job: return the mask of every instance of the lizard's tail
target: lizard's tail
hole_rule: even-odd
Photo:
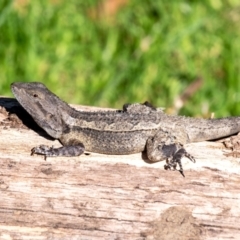
[[[217,139],[229,136],[237,133],[240,132],[240,117],[226,117],[228,118],[210,119],[206,119],[186,118],[184,119],[185,127],[188,135],[191,142],[197,142],[201,141]]]

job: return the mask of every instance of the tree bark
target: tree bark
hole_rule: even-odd
[[[187,151],[196,157],[196,164],[186,159],[182,160],[186,178],[184,178],[176,171],[164,171],[164,162],[149,164],[144,153],[120,156],[91,153],[84,154],[79,157],[68,157],[49,158],[45,161],[42,156],[30,156],[30,149],[40,144],[60,146],[59,142],[50,138],[34,124],[33,120],[28,116],[14,99],[0,98],[0,194],[1,198],[0,211],[0,239],[76,239],[87,240],[110,239],[233,239],[240,239],[240,207],[240,188],[239,159],[224,156],[226,150],[221,142],[207,142],[193,143],[186,146]],[[79,106],[78,109],[93,109]]]

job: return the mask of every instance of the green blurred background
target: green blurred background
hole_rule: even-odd
[[[88,105],[119,108],[126,102],[143,102],[147,100],[157,106],[165,106],[168,113],[207,117],[214,111],[216,117],[231,115],[240,115],[240,0],[176,0],[172,1],[150,0],[50,0],[0,0],[0,95],[12,96],[9,86],[12,81],[39,81],[44,83],[55,93],[67,102]]]

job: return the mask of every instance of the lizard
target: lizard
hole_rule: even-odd
[[[123,155],[146,151],[148,159],[152,162],[156,162],[166,160],[165,170],[178,170],[185,177],[181,160],[185,156],[195,163],[195,158],[185,150],[184,145],[188,143],[209,140],[213,140],[232,135],[240,131],[240,117],[230,117],[215,119],[204,119],[166,114],[162,108],[156,108],[147,102],[143,103],[125,104],[121,110],[82,111],[78,111],[70,106],[53,93],[43,84],[39,82],[16,82],[11,84],[11,89],[18,102],[32,117],[37,124],[50,136],[60,141],[63,147],[57,148],[51,147],[44,145],[37,146],[31,149],[31,155],[35,154],[44,155],[45,161],[47,157],[67,156],[68,157],[81,155],[86,151],[104,154]]]

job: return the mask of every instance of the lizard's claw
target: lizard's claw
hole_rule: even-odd
[[[181,160],[183,156],[184,158],[184,156],[191,160],[191,161],[195,163],[196,161],[194,157],[188,153],[186,151],[184,148],[180,148],[173,156],[171,160],[167,160],[167,164],[164,166],[165,170],[171,170],[175,171],[177,167],[177,165],[179,166],[179,170],[178,170],[181,174],[184,178],[185,176],[183,170]]]
[[[53,147],[54,146],[50,147],[45,145],[40,145],[40,146],[32,148],[31,151],[31,155],[38,154],[40,155],[44,155],[44,159],[45,161],[48,155],[49,157],[49,151],[52,151]]]

